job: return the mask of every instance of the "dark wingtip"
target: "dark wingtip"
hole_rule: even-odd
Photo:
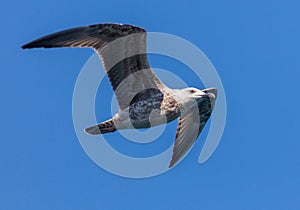
[[[28,49],[32,48],[32,46],[31,48],[29,44],[26,44],[20,47],[23,49]]]
[[[88,40],[91,36],[91,34],[97,33],[97,27],[100,31],[104,28],[106,31],[102,33],[113,33],[111,29],[119,31],[121,37],[123,32],[128,35],[125,31],[130,32],[130,34],[134,33],[145,32],[145,29],[135,26],[127,24],[94,24],[96,25],[85,26],[69,29],[61,31],[51,34],[47,35],[32,41],[20,47],[23,49],[40,48],[44,48],[67,47],[89,47],[89,45],[83,46],[81,42]],[[108,27],[106,30],[105,28]]]
[[[217,88],[207,88],[203,90],[202,91],[206,93],[210,93],[214,94],[215,98],[217,98],[217,92],[218,92]]]
[[[172,168],[175,164],[174,162],[170,162],[168,168]]]
[[[23,49],[27,49],[38,48],[51,48],[52,46],[46,44],[48,43],[45,43],[41,42],[38,38],[38,40],[33,41],[26,44],[20,47]]]
[[[20,47],[23,49],[29,49],[34,48],[43,47],[43,46],[38,45],[36,41],[32,41],[32,42],[27,43]]]

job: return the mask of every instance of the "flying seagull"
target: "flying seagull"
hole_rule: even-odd
[[[91,135],[108,133],[123,129],[130,129],[147,128],[170,122],[178,118],[178,123],[172,157],[169,167],[173,167],[187,152],[192,146],[203,129],[213,110],[217,94],[217,89],[211,88],[200,90],[195,88],[173,89],[167,87],[154,73],[149,65],[146,50],[146,30],[136,26],[125,24],[116,24],[108,23],[79,27],[54,33],[37,39],[22,46],[23,49],[40,48],[72,47],[93,48],[101,59],[117,99],[119,107],[119,112],[110,119],[91,127],[85,129],[86,133]]]

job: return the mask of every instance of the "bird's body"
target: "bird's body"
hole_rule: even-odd
[[[175,100],[170,94],[163,93],[157,89],[146,89],[137,94],[133,99],[128,107],[113,117],[113,119],[116,123],[116,127],[119,129],[129,129],[133,127],[136,128],[147,128],[166,123],[171,121],[177,118],[180,114],[180,109],[179,105]],[[124,121],[122,116],[126,116]]]
[[[209,118],[213,109],[217,93],[215,88],[200,90],[195,88],[175,89],[171,89],[166,86],[158,79],[149,66],[146,51],[146,30],[132,25],[112,24],[100,24],[89,26],[76,28],[48,35],[22,46],[22,48],[34,48],[41,47],[45,48],[60,47],[91,47],[96,51],[102,60],[106,71],[118,101],[120,107],[119,112],[110,119],[94,126],[90,127],[85,130],[87,134],[102,134],[124,129],[132,129],[147,128],[170,122],[178,118],[178,125],[172,159],[170,163],[170,167],[180,160],[184,154],[188,151],[195,141]]]

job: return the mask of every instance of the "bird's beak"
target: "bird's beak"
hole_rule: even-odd
[[[204,99],[210,98],[210,95],[208,94],[202,94],[204,95],[199,95],[194,97],[195,100],[198,105],[203,102],[203,98]]]
[[[195,98],[196,102],[198,105],[202,103],[203,102],[203,98],[204,99],[210,98],[212,103],[213,102],[216,100],[217,94],[217,89],[215,88],[209,88],[207,89],[201,90],[206,94],[199,95],[199,96]]]

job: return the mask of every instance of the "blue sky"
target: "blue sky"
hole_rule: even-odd
[[[172,1],[68,1],[37,1],[10,1],[2,4],[1,19],[1,53],[2,73],[0,88],[2,97],[0,154],[1,176],[0,187],[1,209],[250,209],[300,209],[300,165],[298,124],[300,101],[297,93],[299,89],[300,50],[299,46],[300,28],[299,2],[295,0],[283,1],[276,0],[252,1],[187,1],[183,3]],[[227,99],[227,118],[225,130],[220,144],[213,156],[204,165],[199,165],[197,161],[208,129],[206,129],[186,158],[172,170],[162,175],[146,179],[134,179],[124,178],[111,174],[94,164],[82,149],[74,131],[72,116],[72,99],[74,84],[82,66],[94,51],[87,49],[64,49],[23,51],[19,46],[42,35],[73,27],[105,22],[129,23],[140,26],[148,30],[173,34],[188,40],[204,51],[216,68],[223,82]],[[203,88],[202,84],[191,74],[182,70],[181,64],[154,57],[150,59],[151,65],[172,70],[192,86]],[[137,151],[142,147],[126,142],[112,138],[111,145],[121,149],[130,154],[139,155]],[[167,143],[160,139],[163,147],[172,142],[176,122],[167,128],[168,135],[172,137]],[[110,112],[96,112],[99,121],[110,117]],[[108,98],[112,92],[108,83],[102,85]],[[156,149],[160,149],[158,143]]]

